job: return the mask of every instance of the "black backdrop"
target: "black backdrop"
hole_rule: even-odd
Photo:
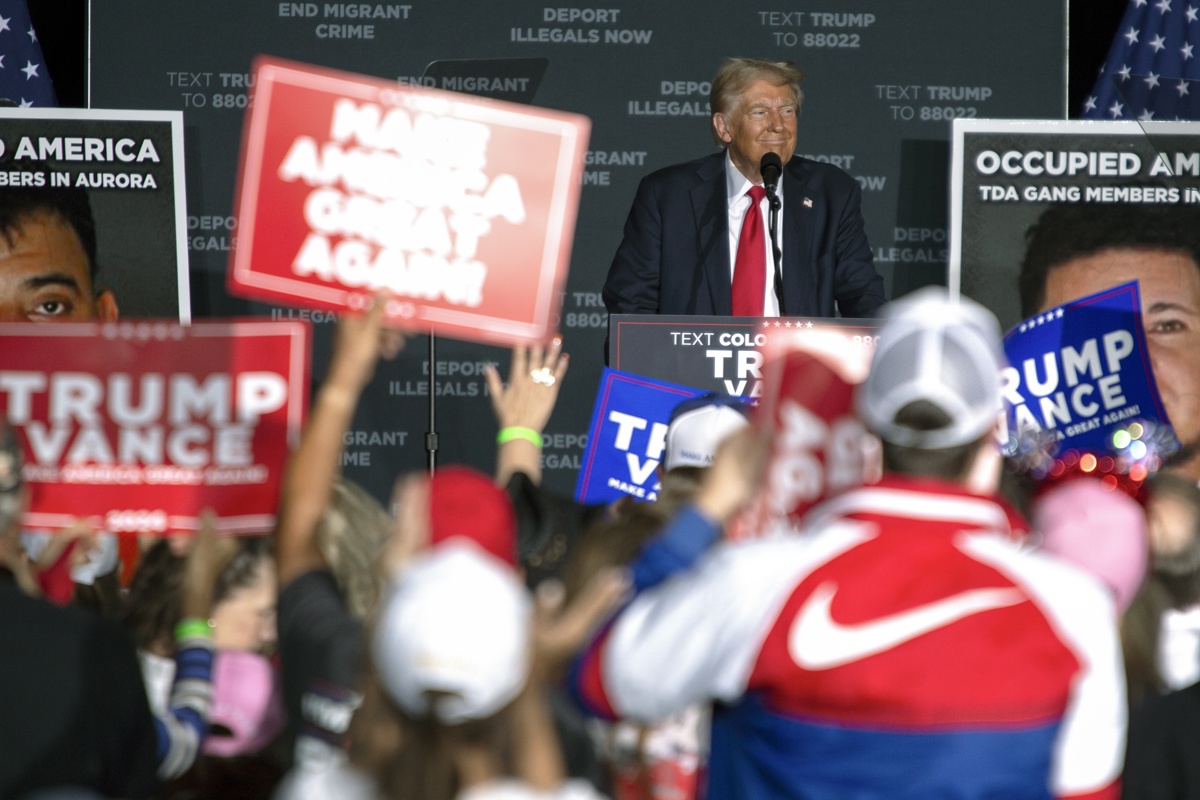
[[[91,7],[91,100],[93,107],[182,109],[185,113],[189,215],[198,236],[190,253],[195,316],[293,313],[232,298],[223,289],[229,216],[241,119],[238,79],[259,52],[390,78],[418,77],[433,61],[487,58],[545,59],[533,103],[588,114],[593,120],[593,159],[583,197],[561,329],[574,361],[546,447],[548,486],[570,491],[599,372],[605,320],[597,295],[637,181],[653,168],[710,152],[703,92],[687,85],[707,82],[723,55],[738,54],[794,59],[809,74],[798,152],[840,162],[863,183],[868,233],[891,296],[945,277],[948,113],[986,117],[1063,118],[1089,88],[1124,3],[1113,0],[1076,5],[1070,16],[1071,92],[1066,98],[1067,13],[1064,4],[1034,0],[995,4],[926,0],[901,4],[867,0],[851,7],[836,1],[819,7],[735,6],[702,0],[599,6],[550,6],[519,0],[489,5],[437,2],[368,5],[384,19],[350,16],[364,4],[129,0],[106,0]],[[399,362],[382,368],[353,429],[346,472],[382,497],[396,471],[423,465],[428,363],[424,338],[417,337]],[[480,361],[508,361],[500,350],[446,340],[439,346],[441,459],[490,467],[493,431],[478,369]],[[77,54],[88,35],[85,0],[31,3],[63,105],[84,105]],[[318,377],[327,361],[329,326],[318,314],[314,360]],[[595,36],[596,44],[557,41]],[[481,65],[466,74],[498,74]],[[332,39],[330,32],[358,38]]]

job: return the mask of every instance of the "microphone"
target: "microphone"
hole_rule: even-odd
[[[776,152],[768,151],[761,156],[760,165],[760,171],[766,192],[770,197],[775,195],[782,168],[780,156]]]

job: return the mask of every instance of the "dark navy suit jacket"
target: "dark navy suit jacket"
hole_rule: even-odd
[[[602,292],[609,313],[641,313],[675,315],[730,315],[732,311],[725,155],[724,151],[700,159],[658,170],[642,180],[624,229],[624,237],[611,266]],[[836,309],[844,317],[873,317],[885,301],[883,281],[876,271],[861,214],[861,191],[857,182],[839,168],[794,156],[784,168],[780,183],[784,199],[782,261],[785,309],[788,316],[833,317]]]

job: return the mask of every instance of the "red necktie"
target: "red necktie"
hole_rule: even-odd
[[[751,204],[745,215],[739,237],[732,282],[732,316],[763,316],[764,306],[766,264],[765,253],[765,240],[760,203],[765,197],[765,188],[756,185],[751,187],[747,194],[751,199]]]

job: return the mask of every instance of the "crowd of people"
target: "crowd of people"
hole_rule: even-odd
[[[496,476],[452,466],[399,479],[388,509],[338,473],[344,434],[379,357],[394,355],[403,338],[382,326],[382,306],[338,321],[331,364],[287,469],[275,531],[270,537],[220,538],[210,521],[196,537],[143,540],[133,583],[105,605],[90,601],[80,570],[107,549],[79,529],[52,537],[21,536],[22,487],[17,432],[5,426],[0,461],[4,626],[5,726],[10,744],[0,762],[3,796],[126,797],[266,797],[291,798],[1113,796],[1137,797],[1175,797],[1194,785],[1193,715],[1200,648],[1171,635],[1200,605],[1200,490],[1187,474],[1170,468],[1152,477],[1139,500],[1090,478],[1077,478],[1037,494],[1026,519],[999,495],[1000,331],[989,311],[931,288],[886,306],[876,365],[858,391],[857,413],[882,444],[883,480],[842,493],[810,512],[794,535],[724,542],[723,533],[761,486],[768,445],[743,404],[714,394],[682,404],[668,428],[659,499],[585,509],[540,489],[540,439],[567,371],[560,344],[514,352],[507,384],[494,369],[488,377],[500,431]],[[66,570],[71,590],[49,599],[47,574]]]
[[[741,516],[762,489],[771,444],[751,409],[715,394],[682,403],[668,425],[657,499],[582,506],[541,487],[541,443],[568,369],[561,341],[514,350],[505,381],[494,367],[486,377],[498,431],[494,475],[454,465],[398,478],[387,506],[340,474],[345,435],[379,361],[397,355],[405,339],[383,323],[386,298],[338,320],[328,367],[286,468],[273,532],[241,539],[218,535],[210,517],[196,536],[141,539],[127,588],[114,537],[79,526],[51,536],[22,530],[21,432],[0,422],[0,798],[357,798],[364,800],[575,798],[1164,798],[1200,796],[1200,489],[1195,335],[1200,325],[1200,229],[1178,212],[1143,208],[1108,223],[1071,209],[1050,211],[1031,232],[1020,292],[1030,314],[1135,277],[1140,281],[1149,355],[1182,449],[1132,491],[1080,475],[1015,493],[1001,451],[1003,351],[998,320],[984,306],[930,287],[884,305],[860,223],[857,189],[834,172],[792,162],[799,73],[742,60],[714,84],[714,134],[729,153],[657,176],[643,185],[605,294],[609,303],[649,311],[732,313],[723,279],[737,259],[733,195],[761,181],[759,150],[788,144],[780,190],[790,192],[784,221],[798,216],[801,181],[818,180],[831,246],[855,264],[818,300],[820,314],[857,309],[882,321],[871,370],[856,392],[856,415],[879,443],[875,479],[830,496],[788,531],[756,536]],[[77,218],[47,202],[6,212],[0,193],[0,264],[14,263],[20,319],[116,315],[116,306],[93,288],[94,248]],[[685,293],[667,239],[646,229],[647,214],[680,235],[678,194],[696,172],[715,195],[725,256],[704,291]],[[800,307],[761,280],[752,291],[759,313]],[[47,270],[47,244],[66,241],[73,269]],[[800,241],[783,232],[778,239],[795,255]]]

